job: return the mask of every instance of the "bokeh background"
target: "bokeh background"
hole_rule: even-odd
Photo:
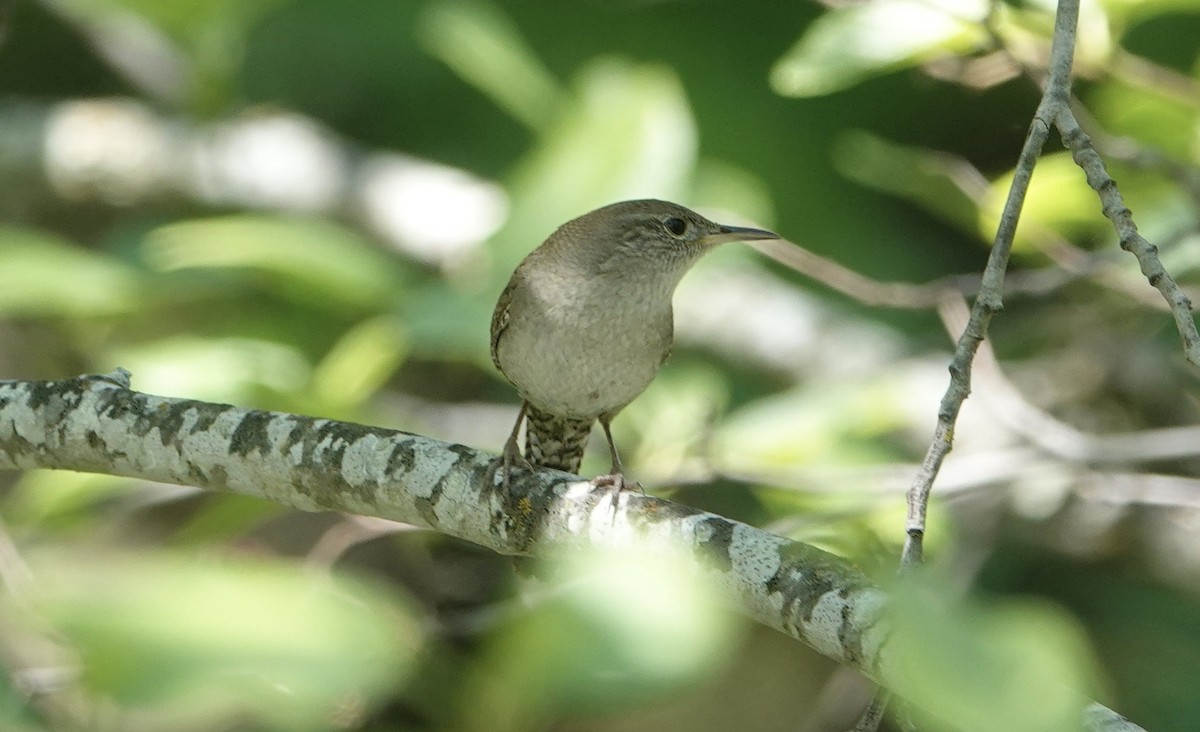
[[[516,414],[516,394],[490,366],[487,331],[492,306],[515,264],[561,222],[612,200],[649,196],[679,201],[723,221],[768,226],[802,246],[880,282],[937,282],[971,294],[1034,106],[1053,19],[1049,0],[879,0],[863,3],[594,0],[12,0],[0,3],[0,379],[51,379],[127,367],[140,391],[368,422],[498,451]],[[380,520],[293,512],[261,501],[93,474],[0,473],[0,727],[6,730],[73,729],[154,730],[833,730],[849,728],[870,688],[803,646],[723,613],[704,591],[648,558],[570,558],[561,577],[520,596],[510,561],[467,544]],[[899,603],[919,632],[911,692],[917,704],[973,729],[1051,729],[1055,681],[1082,688],[1152,730],[1195,730],[1200,708],[1200,417],[1196,371],[1184,362],[1169,314],[1116,241],[1082,175],[1052,135],[1025,208],[1006,300],[955,435],[955,449],[937,486],[928,546],[935,601]],[[726,246],[699,264],[676,296],[678,342],[671,363],[614,426],[630,471],[651,491],[836,551],[890,584],[903,532],[903,494],[931,437],[952,341],[936,308],[891,308],[863,302],[741,246]],[[1193,297],[1200,293],[1200,1],[1106,0],[1084,3],[1076,65],[1081,115],[1147,237]],[[595,448],[583,472],[603,470],[605,451]]]

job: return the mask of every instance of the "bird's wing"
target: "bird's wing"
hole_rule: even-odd
[[[661,327],[664,345],[661,358],[658,365],[660,368],[667,363],[671,356],[673,347],[673,307],[668,309],[668,315]]]
[[[509,310],[513,292],[518,285],[518,277],[514,274],[500,296],[492,316],[490,332],[490,350],[493,363],[500,372],[505,373],[499,360],[498,349],[501,336],[509,324],[510,318]]]

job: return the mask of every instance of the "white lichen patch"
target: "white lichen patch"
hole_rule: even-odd
[[[410,495],[427,498],[433,496],[436,485],[447,476],[460,458],[452,451],[420,441],[412,441],[413,453],[413,463],[411,471],[405,479]]]
[[[746,580],[764,586],[778,571],[781,564],[779,549],[787,541],[746,525],[737,523],[733,528],[731,544],[729,548],[729,556],[735,573]]]
[[[840,633],[843,623],[843,615],[847,602],[839,589],[833,588],[822,595],[813,607],[807,620],[800,619],[805,639],[818,651],[835,658],[843,657],[844,653],[840,639]]]
[[[389,440],[382,440],[374,434],[366,434],[346,445],[340,468],[342,479],[349,485],[356,488],[372,484],[380,484],[385,477]]]

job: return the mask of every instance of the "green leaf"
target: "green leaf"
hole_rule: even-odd
[[[840,135],[834,145],[832,155],[834,164],[844,176],[861,184],[913,202],[963,231],[978,234],[979,206],[965,187],[978,178],[982,188],[983,180],[967,163],[946,153],[901,145],[863,131],[850,131]]]
[[[809,97],[825,95],[851,87],[869,78],[903,68],[915,66],[941,55],[966,53],[982,48],[988,37],[981,24],[987,6],[972,0],[876,0],[866,3],[849,5],[829,10],[809,26],[804,35],[775,65],[771,72],[771,85],[778,94],[793,97]]]
[[[135,310],[142,300],[142,281],[135,270],[110,257],[83,249],[52,235],[28,229],[0,226],[0,313],[15,316],[100,316],[126,313]]]
[[[915,583],[917,575],[910,575],[910,580],[896,590],[891,608],[896,629],[888,651],[895,664],[888,680],[897,694],[912,702],[914,714],[922,718],[922,729],[940,730],[967,729],[977,732],[1049,732],[1080,728],[1082,706],[1098,687],[1095,662],[1083,631],[1072,617],[1055,606],[1032,600],[953,604],[932,590]]]
[[[721,422],[713,439],[712,456],[717,466],[734,473],[745,472],[753,473],[799,465],[871,464],[891,461],[898,457],[883,437],[908,425],[904,376],[896,376],[871,383],[851,382],[814,384],[759,400],[736,411]]]
[[[133,13],[180,41],[200,44],[213,41],[212,35],[218,28],[228,33],[235,29],[245,31],[260,17],[291,0],[172,0],[164,3],[159,0],[66,0],[63,4],[85,17],[103,20],[125,13]]]
[[[629,198],[652,197],[679,200],[687,190],[697,155],[697,132],[678,77],[667,67],[634,64],[612,58],[590,63],[579,76],[569,101],[538,141],[535,150],[521,164],[510,186],[513,205],[506,227],[492,240],[490,250],[496,253],[496,293],[521,258],[567,220],[604,204]]]
[[[186,524],[175,531],[171,538],[172,547],[209,546],[224,541],[236,541],[267,521],[286,512],[287,508],[274,502],[257,497],[237,494],[209,494],[195,507]]]
[[[4,674],[0,679],[0,727],[7,732],[45,732],[46,727],[44,721],[39,719],[37,714],[29,702],[28,690],[15,688],[16,674]]]
[[[360,323],[346,333],[330,350],[316,368],[313,375],[313,388],[319,398],[333,410],[352,408],[367,400],[388,378],[406,357],[408,350],[407,328],[393,316],[379,316]]]
[[[711,209],[718,211],[733,211],[763,226],[769,226],[776,218],[770,189],[759,174],[722,160],[701,159],[695,168],[689,197],[692,203],[698,210]],[[737,222],[715,219],[726,223]],[[707,261],[711,255],[707,255],[703,261]]]
[[[346,705],[368,706],[392,692],[411,667],[420,638],[417,621],[407,604],[375,587],[343,577],[329,577],[267,562],[227,561],[219,564],[163,555],[97,556],[74,551],[71,555],[34,557],[34,575],[40,579],[30,592],[30,604],[63,635],[79,656],[84,688],[117,704],[124,713],[146,715],[157,729],[250,727],[258,729],[328,729],[335,714]]]
[[[1122,26],[1129,25],[1159,16],[1164,16],[1176,13],[1184,14],[1191,13],[1200,13],[1200,0],[1103,0],[1100,4],[1112,19],[1115,25]]]
[[[1107,224],[1100,212],[1100,205],[1095,193],[1089,188],[1082,170],[1075,165],[1069,153],[1063,152],[1043,156],[1038,160],[1021,213],[1013,244],[1014,252],[1030,253],[1038,250],[1038,241],[1044,242],[1048,235],[1063,235],[1074,242],[1103,235]],[[1013,178],[1011,171],[992,182],[980,216],[980,235],[994,238]]]
[[[437,280],[415,290],[406,303],[405,322],[413,351],[425,358],[471,361],[492,370],[489,352],[489,331],[490,317],[503,285],[497,284],[488,289],[479,289],[478,282],[469,290],[454,283]]]
[[[540,720],[567,715],[609,713],[694,685],[715,672],[729,657],[741,626],[684,559],[643,547],[625,552],[585,552],[563,559],[560,578],[540,602],[496,639],[473,680],[471,719],[461,728],[493,732],[541,728]]]
[[[3,515],[8,523],[15,528],[28,528],[39,532],[92,523],[97,515],[97,507],[111,501],[129,496],[136,481],[119,476],[56,470],[32,470],[21,474],[5,498]]]
[[[191,398],[232,403],[261,403],[265,394],[297,394],[306,391],[309,385],[311,367],[299,351],[285,344],[246,338],[207,338],[182,335],[120,348],[105,356],[108,362],[128,368],[135,376],[135,387],[154,394],[185,395]]]
[[[1043,156],[1038,160],[1021,213],[1014,241],[1014,252],[1038,251],[1048,236],[1062,236],[1073,242],[1092,243],[1110,240],[1115,236],[1110,223],[1103,214],[1099,197],[1089,186],[1084,173],[1067,151]],[[1156,172],[1131,169],[1112,162],[1107,167],[1111,175],[1120,181],[1120,190],[1129,207],[1136,212],[1140,227],[1166,234],[1176,230],[1175,224],[1189,219],[1189,202]],[[994,237],[1012,180],[1011,172],[991,182],[980,212],[980,234],[990,240]],[[1167,226],[1159,223],[1164,215],[1171,221]]]
[[[648,484],[653,485],[679,476],[698,455],[711,428],[716,414],[725,408],[729,400],[727,375],[708,365],[691,365],[676,362],[664,368],[641,396],[623,411],[615,429],[620,441],[628,430],[636,430],[639,437],[636,450],[621,452],[626,464]],[[608,465],[606,456],[602,457],[594,450],[591,455],[600,470]]]
[[[316,299],[332,299],[332,304],[376,308],[390,305],[398,288],[399,262],[346,228],[322,220],[245,215],[193,220],[168,225],[150,232],[143,246],[146,259],[159,270],[172,271],[187,268],[221,268],[240,269],[260,273],[266,282],[285,294],[306,302]]]
[[[539,129],[548,121],[561,93],[556,81],[521,38],[517,28],[497,7],[480,2],[449,1],[431,4],[419,21],[418,36],[425,47],[460,76],[485,94],[516,119],[534,129]]]
[[[1185,99],[1166,93],[1166,89],[1127,83],[1120,79],[1112,79],[1088,92],[1087,101],[1092,113],[1105,120],[1105,131],[1110,134],[1128,136],[1144,148],[1184,161],[1200,162],[1200,152],[1196,146],[1196,130],[1200,123],[1200,98]],[[1200,83],[1200,71],[1195,75]]]
[[[123,48],[129,64],[136,53],[145,73],[153,73],[164,78],[178,77],[171,89],[172,94],[183,93],[193,106],[212,112],[227,110],[250,33],[263,17],[291,0],[99,0],[62,0],[54,8],[90,30],[98,38],[106,38],[105,44],[111,48]],[[180,60],[164,69],[153,66]]]

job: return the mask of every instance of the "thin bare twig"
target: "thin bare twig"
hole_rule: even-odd
[[[816,254],[793,242],[781,239],[749,243],[752,247],[774,260],[811,278],[865,305],[905,309],[932,309],[945,297],[957,295],[959,290],[944,279],[922,284],[899,282],[882,282],[863,275],[831,259]]]
[[[1067,106],[1070,96],[1071,74],[1079,0],[1060,0],[1057,11],[1047,84],[1020,155],[978,295],[974,302],[968,324],[959,339],[950,365],[951,381],[940,405],[934,437],[908,494],[907,539],[902,556],[902,566],[910,566],[921,561],[927,506],[933,483],[952,444],[954,426],[963,403],[969,394],[972,361],[994,314],[1002,308],[1003,282],[1021,209],[1026,196],[1034,167],[1055,120]]]
[[[1190,162],[1179,159],[1168,153],[1124,135],[1110,133],[1102,127],[1097,119],[1075,99],[1071,108],[1081,126],[1088,130],[1094,146],[1106,159],[1117,161],[1135,169],[1155,171],[1181,188],[1189,197],[1195,207],[1200,208],[1200,168]]]
[[[1088,184],[1099,194],[1104,215],[1111,221],[1118,236],[1121,248],[1135,255],[1144,276],[1157,289],[1170,306],[1186,357],[1194,365],[1200,368],[1200,337],[1193,316],[1191,302],[1159,260],[1156,247],[1148,242],[1139,232],[1115,182],[1108,173],[1104,164],[1087,134],[1083,131],[1069,106],[1065,105],[1058,112],[1055,121],[1064,143],[1071,150],[1074,161],[1085,171]]]

